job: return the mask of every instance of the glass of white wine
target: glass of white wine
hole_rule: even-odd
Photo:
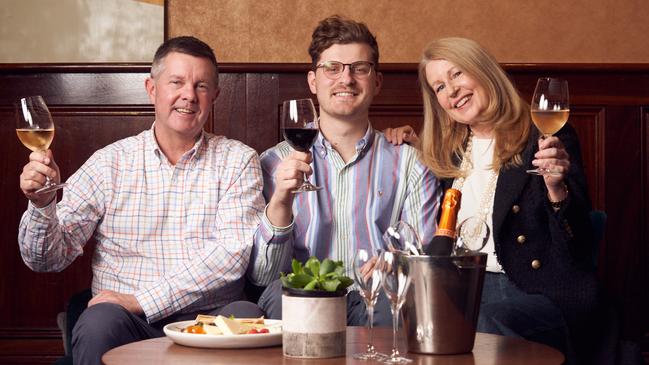
[[[554,78],[538,78],[531,105],[531,118],[537,128],[541,133],[543,138],[549,137],[560,130],[567,122],[570,110],[569,107],[569,102],[568,81]],[[556,173],[549,169],[540,167],[535,169],[527,170],[527,173],[539,175],[550,175]]]
[[[53,140],[55,131],[54,123],[48,108],[44,100],[41,96],[31,96],[22,98],[15,104],[16,126],[17,135],[22,144],[34,152],[41,152],[45,153]],[[36,191],[36,193],[48,193],[65,187],[66,183],[57,184],[48,177],[47,178],[44,186]]]

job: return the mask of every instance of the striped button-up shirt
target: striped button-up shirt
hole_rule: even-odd
[[[105,289],[134,295],[143,309],[148,321],[153,322],[177,312],[191,312],[217,307],[242,297],[244,276],[249,260],[253,237],[263,210],[262,177],[258,157],[253,150],[239,142],[204,132],[192,149],[185,153],[175,165],[171,165],[158,146],[152,128],[138,135],[121,140],[98,151],[69,179],[60,202],[40,209],[30,204],[21,221],[19,229],[20,250],[26,264],[35,271],[61,271],[83,252],[83,247],[92,236],[97,242],[92,262],[93,277],[92,290],[94,294]]]
[[[356,145],[356,155],[346,164],[321,133],[311,150],[313,155],[311,183],[324,188],[317,192],[297,193],[293,204],[293,222],[287,227],[274,227],[264,214],[259,228],[256,232],[249,276],[250,280],[257,285],[267,285],[279,277],[279,272],[289,272],[292,257],[304,262],[311,256],[343,261],[350,277],[354,253],[361,248],[386,248],[382,236],[386,229],[400,220],[410,223],[418,232],[424,244],[429,243],[435,233],[437,213],[441,193],[437,179],[418,159],[417,151],[409,145],[395,146],[388,142],[383,135],[370,126],[364,136]],[[264,178],[264,196],[268,202],[275,189],[274,175],[276,167],[293,150],[285,141],[261,154],[261,161]]]

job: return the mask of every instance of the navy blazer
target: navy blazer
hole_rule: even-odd
[[[566,124],[557,134],[570,156],[571,166],[565,180],[569,193],[561,209],[557,213],[551,207],[543,177],[528,174],[524,171],[533,167],[531,163],[538,148],[539,133],[534,129],[522,154],[523,165],[519,167],[501,168],[496,187],[493,211],[493,235],[498,260],[510,280],[525,292],[543,294],[559,306],[571,327],[587,325],[588,320],[597,308],[598,288],[592,257],[594,248],[593,234],[589,218],[590,204],[577,135],[570,125]],[[442,185],[446,188],[451,186],[452,180],[445,180]]]

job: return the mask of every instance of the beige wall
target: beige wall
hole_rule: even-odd
[[[0,62],[13,63],[88,62],[151,62],[154,53],[164,37],[164,10],[162,0],[151,1],[125,0],[0,0]]]
[[[168,0],[168,36],[191,34],[205,40],[214,48],[221,62],[309,62],[307,50],[312,30],[319,20],[331,14],[336,13],[366,22],[377,37],[380,45],[382,62],[415,62],[419,59],[421,50],[428,41],[440,36],[462,36],[475,39],[485,46],[503,63],[549,63],[562,62],[585,63],[649,63],[649,0],[550,0],[544,1],[516,0],[309,0]]]

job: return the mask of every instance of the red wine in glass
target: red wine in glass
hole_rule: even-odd
[[[293,148],[298,151],[303,152],[308,152],[313,145],[317,137],[318,133],[318,129],[307,129],[293,128],[283,129],[283,134],[285,139],[289,144]]]
[[[308,153],[315,142],[319,131],[316,111],[311,99],[298,99],[296,100],[288,100],[283,103],[281,126],[284,137],[288,144],[294,149],[300,152]],[[303,184],[297,189],[293,191],[295,193],[320,190],[321,188],[310,183],[305,174]]]

